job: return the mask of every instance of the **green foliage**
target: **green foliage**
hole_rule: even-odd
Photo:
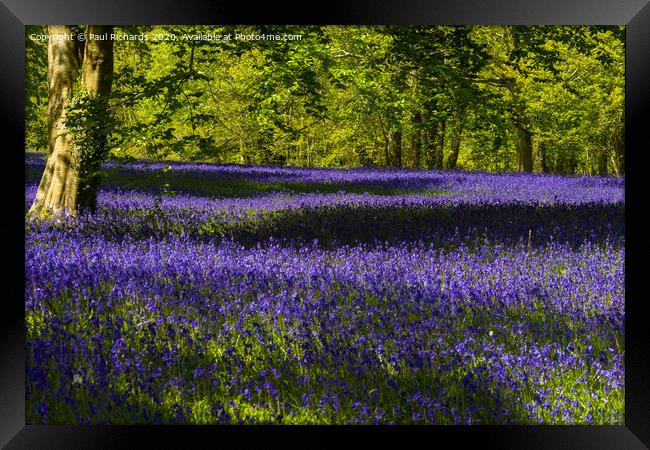
[[[492,170],[517,170],[517,129],[525,129],[532,137],[534,171],[598,174],[624,172],[624,28],[613,26],[194,26],[122,26],[115,32],[144,36],[148,39],[120,41],[115,44],[115,73],[106,118],[78,99],[79,111],[89,108],[85,127],[98,120],[110,129],[109,152],[116,158],[130,157],[231,163],[342,167],[365,165]],[[26,110],[27,148],[46,148],[47,60],[46,44],[27,38],[27,101]],[[218,42],[192,39],[159,39],[164,36],[230,33],[301,36],[284,40],[252,40],[232,39]],[[38,32],[38,27],[28,27],[27,34]],[[457,157],[452,156],[454,141],[458,149]]]
[[[26,64],[25,77],[25,132],[26,136],[25,149],[30,150],[46,151],[48,145],[47,120],[47,103],[48,99],[47,82],[47,45],[45,41],[30,38],[29,35],[45,34],[46,27],[42,26],[26,25],[25,30],[25,60]]]
[[[74,151],[72,160],[73,166],[80,170],[83,163],[97,164],[105,159],[107,151],[105,143],[108,134],[114,126],[111,112],[107,107],[107,96],[91,93],[84,89],[82,84],[78,82],[75,87],[73,97],[69,100],[66,112],[66,126],[69,134],[72,139]]]

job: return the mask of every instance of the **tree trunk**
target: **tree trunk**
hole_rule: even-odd
[[[309,141],[308,139],[307,154],[307,166],[310,167],[311,167],[312,163],[312,147],[313,146],[309,145]]]
[[[532,172],[533,166],[532,150],[531,133],[519,124],[517,128],[518,144],[518,170],[525,172]]]
[[[385,134],[384,139],[384,166],[388,168],[391,164],[390,160],[389,145],[389,139]]]
[[[423,152],[424,162],[427,169],[434,169],[436,162],[436,151],[435,147],[436,143],[436,128],[433,124],[434,118],[432,118],[431,110],[425,109],[424,114],[423,121],[425,125],[425,129],[422,137],[423,139]]]
[[[443,159],[444,157],[443,153],[445,132],[445,120],[440,120],[435,127],[431,126],[428,127],[425,134],[425,143],[427,166],[429,169],[436,168],[442,168]]]
[[[391,157],[392,162],[391,166],[402,167],[402,134],[400,130],[395,130],[390,132],[389,139],[389,146],[390,150],[389,153]]]
[[[614,166],[617,176],[622,176],[624,174],[625,168],[624,147],[625,149],[625,137],[624,132],[620,131],[615,134],[614,140],[614,150],[613,154]]]
[[[503,143],[504,137],[502,133],[503,130],[497,130],[497,132],[494,136],[492,142],[491,149],[491,153],[493,156],[490,160],[490,170],[500,170],[499,166],[501,161],[500,157],[495,158],[495,156],[499,155],[499,151],[501,150]]]
[[[436,168],[442,168],[444,159],[444,143],[446,128],[446,124],[445,120],[440,120],[437,127],[436,135],[436,139],[435,150],[436,148],[435,159],[436,157],[435,164]]]
[[[414,167],[421,167],[421,156],[422,142],[421,131],[420,127],[422,122],[422,116],[418,111],[413,118],[413,129],[411,137],[411,145],[413,153],[414,163]]]
[[[548,173],[548,165],[547,161],[545,144],[543,140],[539,140],[538,145],[538,150],[540,158],[540,164],[542,173]]]
[[[243,132],[240,132],[239,139],[239,147],[240,161],[241,163],[246,165],[250,164],[250,156],[247,151],[242,133]]]
[[[525,111],[526,109],[525,101],[521,93],[521,86],[517,83],[515,79],[510,79],[508,87],[515,100],[515,123],[517,138],[518,170],[524,172],[532,172],[533,168],[533,155],[531,138],[531,134],[527,126],[528,122]],[[516,26],[510,26],[509,29],[511,33],[512,45],[509,54],[509,59],[512,64],[516,66],[520,55],[520,41],[522,29]]]
[[[79,55],[84,50],[79,48],[79,40],[62,39],[64,35],[73,35],[72,27],[65,26],[51,26],[47,27],[49,36],[48,46],[48,148],[45,169],[34,201],[29,212],[39,212],[45,208],[51,208],[57,212],[66,208],[72,210],[76,208],[76,189],[78,175],[71,165],[72,152],[65,125],[65,107],[72,94],[73,87],[81,65],[81,59]]]
[[[608,171],[607,170],[608,156],[607,151],[607,147],[604,145],[599,148],[598,153],[598,175],[607,175]]]
[[[101,26],[89,25],[86,30],[86,36],[95,35],[105,37],[101,39],[91,39],[86,43],[84,53],[82,79],[83,85],[87,92],[95,96],[95,101],[100,103],[94,107],[106,112],[108,108],[107,94],[111,92],[113,68],[113,42],[110,36],[113,31],[113,26]],[[97,191],[99,184],[99,174],[101,163],[105,158],[107,151],[106,147],[108,130],[101,126],[96,129],[93,140],[95,147],[92,152],[93,157],[83,159],[80,163],[80,181],[77,204],[81,208],[95,212],[97,201]]]
[[[450,149],[450,153],[447,160],[447,167],[450,169],[455,169],[457,164],[462,133],[463,131],[465,119],[463,111],[458,111],[456,117],[456,127],[455,127],[451,137]]]
[[[428,127],[425,132],[425,137],[424,142],[425,154],[426,166],[429,170],[435,168],[436,160],[436,150],[435,146],[436,142],[436,129],[433,127]]]
[[[562,172],[565,174],[574,174],[576,170],[577,166],[577,160],[576,155],[579,151],[578,145],[575,143],[569,143],[566,148],[562,155]]]
[[[56,213],[67,212],[75,215],[78,209],[89,208],[94,209],[96,198],[98,162],[74,161],[74,145],[66,127],[66,110],[73,93],[73,86],[82,71],[82,83],[89,93],[102,94],[110,92],[113,65],[112,42],[109,37],[112,32],[112,26],[88,26],[85,31],[86,35],[108,33],[107,38],[101,41],[90,39],[85,42],[77,39],[78,32],[69,26],[48,26],[48,57],[48,151],[45,169],[34,201],[30,209],[30,213],[38,213],[45,209]],[[99,147],[105,145],[106,139],[105,130],[101,130],[95,141]]]
[[[384,122],[380,119],[379,123],[380,127],[381,134],[383,138],[383,144],[384,142],[383,151],[384,167],[388,167],[391,165],[389,148],[390,142],[389,132],[387,131],[387,127],[384,126]],[[379,154],[377,160],[380,161]]]

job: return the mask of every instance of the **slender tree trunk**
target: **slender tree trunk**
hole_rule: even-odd
[[[450,169],[456,169],[461,139],[464,126],[465,119],[464,115],[464,111],[458,111],[456,115],[456,125],[451,136],[450,148],[450,152],[447,161],[447,167]]]
[[[546,154],[546,149],[544,141],[540,139],[538,142],[538,150],[540,159],[540,163],[541,171],[544,173],[548,173],[548,166]]]
[[[574,174],[576,170],[577,166],[577,160],[576,155],[579,151],[578,145],[574,143],[570,143],[567,147],[566,151],[563,156],[563,172],[566,174]]]
[[[425,109],[423,119],[425,127],[422,138],[424,165],[427,169],[434,169],[436,161],[436,151],[435,147],[436,143],[436,129],[433,125],[433,120],[431,112],[429,109]]]
[[[607,146],[603,145],[599,148],[598,153],[598,175],[607,175],[608,171],[607,169],[608,157]]]
[[[250,157],[246,149],[245,143],[243,137],[243,132],[240,131],[239,140],[239,147],[240,161],[241,163],[246,165],[250,164]]]
[[[498,155],[503,143],[504,136],[499,132],[494,136],[491,147],[491,152],[494,156]],[[491,170],[498,170],[499,162],[502,158],[491,158],[490,165]]]
[[[589,175],[593,175],[597,173],[597,168],[593,158],[592,157],[592,153],[589,146],[587,146],[585,150],[585,154],[587,163],[587,170]]]
[[[417,112],[413,118],[413,129],[411,137],[411,145],[413,153],[414,163],[414,167],[421,167],[421,162],[422,154],[421,156],[422,144],[421,130],[420,127],[422,122],[422,118],[421,113]]]
[[[533,168],[533,156],[531,134],[527,126],[528,122],[525,111],[526,107],[521,91],[521,86],[518,85],[515,79],[510,79],[508,87],[515,99],[515,123],[517,139],[518,170],[525,172],[532,172]],[[509,26],[512,42],[509,58],[513,64],[517,64],[520,48],[520,35],[522,32],[521,28],[517,26]]]
[[[312,163],[312,146],[308,144],[307,149],[307,166],[310,167],[311,167]],[[308,143],[309,144],[309,140]]]
[[[48,97],[48,153],[45,169],[34,201],[30,209],[30,213],[37,213],[45,209],[58,213],[66,211],[74,215],[78,209],[89,208],[93,209],[96,203],[97,178],[98,164],[81,160],[74,161],[74,147],[66,125],[66,110],[73,93],[74,84],[81,72],[83,85],[90,93],[101,94],[110,92],[113,65],[112,42],[108,35],[105,40],[95,40],[81,41],[77,39],[78,31],[69,26],[55,26],[48,26]],[[112,33],[112,27],[104,26],[87,26],[85,35]],[[105,135],[100,134],[95,141],[100,146],[105,145]],[[105,133],[104,129],[98,133]]]
[[[524,172],[533,172],[533,155],[531,133],[528,127],[528,119],[526,115],[526,106],[525,101],[521,92],[521,87],[515,79],[509,79],[508,87],[515,100],[515,116],[514,123],[517,136],[517,146],[518,170]],[[512,42],[512,46],[509,58],[512,63],[516,65],[520,46],[520,36],[521,30],[516,26],[509,27],[511,32]]]
[[[387,136],[384,136],[384,165],[385,167],[389,167],[391,165],[389,147],[389,140]]]
[[[424,141],[425,153],[426,165],[428,169],[432,169],[436,167],[436,129],[433,127],[428,127],[425,132],[425,137]]]
[[[444,156],[443,151],[444,145],[445,129],[446,125],[444,120],[440,120],[435,127],[428,127],[425,133],[425,148],[426,152],[427,166],[429,169],[436,168],[442,168],[443,160]]]
[[[520,124],[517,126],[518,148],[518,170],[525,172],[532,172],[533,166],[531,133]]]
[[[263,130],[257,140],[257,145],[255,146],[259,149],[257,156],[257,163],[263,165],[267,165],[271,164],[272,157],[272,153],[270,149],[270,145],[271,139],[270,134],[267,130]]]
[[[556,161],[556,172],[563,173],[567,173],[568,161],[567,153],[570,151],[568,144],[566,144],[560,147]]]
[[[435,168],[443,168],[444,154],[444,144],[446,129],[446,121],[441,119],[438,123],[436,131],[435,154]]]
[[[390,142],[389,131],[387,131],[387,127],[384,126],[384,122],[380,119],[379,123],[380,125],[380,130],[383,138],[384,144],[383,148],[384,154],[384,167],[389,167],[391,164],[389,148]]]
[[[615,134],[614,140],[614,153],[613,151],[614,166],[616,174],[620,176],[624,174],[625,170],[625,160],[624,156],[625,142],[625,137],[624,132],[620,131]]]
[[[389,153],[391,157],[392,166],[401,167],[402,165],[402,135],[401,131],[397,130],[392,130],[389,135]]]

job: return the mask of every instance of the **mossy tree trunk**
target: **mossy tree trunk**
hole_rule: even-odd
[[[110,93],[113,68],[113,46],[110,37],[113,27],[109,26],[87,26],[84,31],[87,40],[81,39],[81,29],[69,26],[50,25],[47,30],[49,35],[48,46],[48,149],[45,169],[34,201],[30,209],[30,214],[46,210],[56,213],[76,214],[79,209],[95,209],[99,166],[100,160],[87,161],[77,155],[90,153],[95,155],[103,154],[103,148],[95,149],[91,152],[77,152],[72,138],[66,125],[66,115],[76,82],[80,74],[83,87],[88,93],[98,95],[102,102],[105,94]],[[97,146],[102,147],[106,145],[106,131],[102,124],[97,124],[95,131],[97,135],[94,140]],[[88,38],[91,34],[105,36],[103,40]]]
[[[112,88],[113,60],[113,41],[109,38],[113,31],[113,26],[87,26],[86,35],[107,36],[106,40],[91,40],[86,43],[82,68],[82,81],[84,89],[90,94],[94,96],[97,103],[92,107],[106,112],[108,108],[108,95]],[[107,135],[109,130],[102,123],[98,123],[97,128],[93,130],[93,137],[92,142],[95,147],[90,153],[94,156],[89,158],[83,158],[79,163],[80,181],[78,191],[77,206],[94,212],[96,210],[100,165],[106,154]],[[94,120],[101,120],[97,116]]]

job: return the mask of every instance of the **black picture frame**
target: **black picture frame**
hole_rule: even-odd
[[[426,446],[434,446],[442,439],[454,441],[454,448],[469,447],[545,449],[641,449],[650,447],[650,330],[645,322],[642,271],[645,227],[640,215],[643,211],[642,180],[643,152],[648,152],[647,143],[643,138],[650,104],[650,4],[645,0],[604,1],[600,0],[493,1],[459,0],[440,2],[422,0],[322,2],[318,7],[275,2],[252,3],[202,0],[191,3],[166,0],[148,0],[140,2],[83,0],[0,0],[0,71],[2,75],[0,113],[3,130],[2,150],[5,163],[2,179],[5,189],[3,218],[0,222],[4,259],[9,262],[7,270],[3,270],[0,346],[0,444],[9,449],[36,448],[134,448],[134,439],[163,448],[176,443],[191,449],[198,438],[219,446],[233,438],[242,446],[253,438],[282,439],[282,445],[345,444],[347,440],[360,435],[403,446],[412,439],[420,439]],[[111,426],[25,426],[25,358],[24,285],[20,281],[24,271],[24,154],[20,150],[24,143],[24,25],[53,23],[150,24],[297,24],[301,23],[346,24],[607,24],[626,25],[626,261],[625,426],[473,426],[387,427],[291,427],[287,432],[287,427]]]

